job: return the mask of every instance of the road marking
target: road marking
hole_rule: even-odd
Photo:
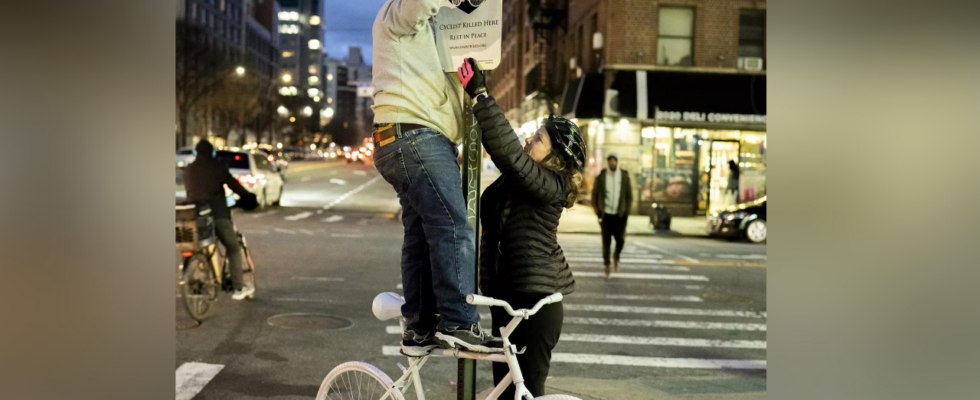
[[[618,344],[626,344],[656,346],[693,347],[717,348],[766,349],[766,341],[752,340],[727,340],[684,338],[653,337],[610,335],[565,333],[560,336],[560,341]]]
[[[324,222],[332,223],[341,221],[345,218],[344,217],[340,215],[334,215],[332,216],[321,220]]]
[[[386,333],[389,334],[402,334],[402,330],[400,326],[386,326]]]
[[[319,215],[323,213],[323,210],[317,210],[316,214]]]
[[[682,275],[660,274],[623,273],[616,272],[611,275],[611,279],[635,279],[658,280],[674,280],[697,281],[710,281],[706,276],[696,275]],[[599,272],[578,271],[573,273],[573,277],[604,278],[604,274]]]
[[[279,228],[274,228],[273,232],[282,233],[294,235],[296,234],[296,232],[292,230]]]
[[[703,286],[693,285],[689,285],[685,286],[685,289],[692,290],[702,290],[703,288]]]
[[[308,177],[304,177],[299,180],[302,182],[306,182],[311,180],[313,178],[306,176]]]
[[[699,260],[694,258],[660,248],[660,247],[640,242],[636,242],[635,245],[652,250],[675,256],[691,262],[697,263]]]
[[[696,309],[686,308],[645,307],[635,306],[602,305],[580,304],[564,304],[564,310],[575,311],[610,312],[619,313],[652,314],[679,315],[707,316],[724,317],[765,318],[765,312],[729,310]]]
[[[276,210],[270,210],[272,211],[268,211],[252,214],[254,215],[250,215],[251,218],[255,219],[270,215],[272,215],[278,213],[278,211]]]
[[[766,360],[743,360],[721,359],[675,358],[645,357],[575,353],[552,353],[551,362],[568,363],[628,366],[670,368],[699,369],[766,369]]]
[[[328,181],[331,183],[341,185],[345,185],[348,183],[344,180],[335,178],[332,178]]]
[[[766,260],[768,255],[762,254],[747,254],[743,255],[729,254],[720,254],[700,253],[701,256],[706,257],[712,258],[735,259],[758,260]]]
[[[294,298],[290,298],[273,298],[272,301],[289,302],[299,302],[320,303],[334,303],[334,300],[324,299],[316,299]]]
[[[766,360],[703,359],[691,358],[671,358],[624,356],[597,354],[571,353],[557,353],[552,353],[551,362],[569,363],[629,366],[671,368],[707,369],[766,369]],[[399,346],[382,346],[382,354],[386,356],[401,356]]]
[[[202,390],[206,384],[218,374],[223,369],[224,365],[189,362],[181,365],[176,371],[176,400],[190,400]]]
[[[396,287],[396,288],[400,290],[403,289],[403,284],[399,283],[401,284],[397,284]]]
[[[343,282],[344,282],[344,278],[326,277],[307,277],[293,276],[292,279],[295,280],[318,281]]]
[[[675,260],[649,259],[621,259],[620,264],[675,264]],[[605,263],[602,257],[566,257],[566,261],[571,262],[594,263]]]
[[[284,220],[291,221],[297,221],[303,219],[308,218],[314,214],[311,212],[303,212],[290,216],[284,217]]]
[[[566,317],[562,320],[564,324],[585,325],[614,326],[644,327],[649,328],[665,328],[688,329],[711,330],[752,331],[767,331],[767,325],[754,323],[734,323],[690,321],[652,320],[629,319],[596,318],[574,317]]]
[[[314,236],[314,232],[306,229],[299,229],[298,231],[301,233],[312,236],[313,234]]]
[[[269,231],[265,230],[254,230],[242,229],[241,232],[247,234],[269,234]]]
[[[576,291],[573,298],[596,298],[616,300],[631,300],[654,301],[696,302],[703,302],[703,299],[697,296],[683,295],[638,295],[618,294],[578,292]]]
[[[364,176],[368,174],[364,171],[360,170],[356,170],[352,172],[355,175]]]
[[[621,268],[631,270],[652,270],[667,271],[686,272],[690,272],[690,268],[683,266],[661,265],[635,265],[621,264]],[[590,269],[603,269],[604,265],[597,263],[591,263],[589,264],[576,264],[572,265],[573,270],[581,268]]]
[[[336,238],[362,238],[366,235],[358,233],[333,233],[332,232],[331,237]]]
[[[764,268],[768,265],[764,262],[738,261],[705,261],[691,262],[680,260],[675,263],[681,265],[686,265],[704,267],[732,267],[755,268]]]
[[[373,178],[367,182],[341,196],[329,204],[323,207],[324,210],[328,210],[332,208],[345,200],[349,197],[359,192],[381,179],[380,175]]]

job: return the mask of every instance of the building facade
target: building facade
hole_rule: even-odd
[[[540,124],[540,120],[555,108],[554,81],[563,82],[556,113],[575,120],[586,134],[589,156],[585,193],[589,193],[595,176],[605,167],[605,157],[612,152],[618,152],[621,166],[632,174],[636,188],[634,213],[646,213],[654,202],[666,206],[675,215],[704,215],[733,204],[766,196],[765,174],[767,150],[765,84],[766,40],[765,1],[737,0],[677,0],[640,2],[632,0],[518,0],[504,4],[504,41],[501,67],[493,72],[491,86],[519,134],[530,135]],[[739,165],[738,187],[729,187],[729,159]]]
[[[323,4],[322,0],[278,0],[280,6],[278,32],[280,36],[280,65],[279,76],[280,82],[279,93],[286,98],[285,105],[289,112],[289,124],[288,130],[292,139],[298,143],[304,139],[316,141],[321,132],[321,112],[324,99],[324,78],[322,70],[322,18]]]

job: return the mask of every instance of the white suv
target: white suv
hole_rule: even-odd
[[[230,173],[250,192],[258,197],[259,206],[273,205],[278,206],[281,199],[284,187],[284,183],[276,165],[261,154],[257,153],[236,151],[217,151],[216,158],[229,168]]]

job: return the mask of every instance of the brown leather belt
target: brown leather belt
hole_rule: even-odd
[[[428,127],[422,125],[409,123],[402,123],[398,124],[375,124],[375,131],[373,135],[375,146],[380,147],[389,144],[406,133],[413,130],[420,129]]]

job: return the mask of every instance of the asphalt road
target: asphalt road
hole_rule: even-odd
[[[391,215],[399,208],[394,192],[370,165],[325,162],[292,164],[281,207],[234,215],[236,225],[246,234],[257,266],[257,298],[237,303],[226,294],[219,300],[213,318],[193,328],[177,297],[176,366],[178,399],[313,399],[323,378],[335,365],[353,360],[371,363],[397,380],[398,362],[408,365],[404,357],[389,355],[398,344],[397,321],[377,321],[370,310],[371,300],[382,291],[400,292],[399,264],[402,227]],[[622,270],[610,280],[601,278],[601,247],[598,235],[559,235],[576,277],[578,290],[565,298],[565,323],[548,382],[548,393],[568,393],[586,399],[729,399],[766,398],[766,246],[696,238],[628,237]],[[432,359],[423,371],[427,399],[455,400],[456,360]],[[478,391],[484,391],[492,386],[489,363],[478,364]],[[298,313],[318,314],[322,317],[276,319],[272,317]],[[302,321],[300,325],[288,327],[278,323]]]

